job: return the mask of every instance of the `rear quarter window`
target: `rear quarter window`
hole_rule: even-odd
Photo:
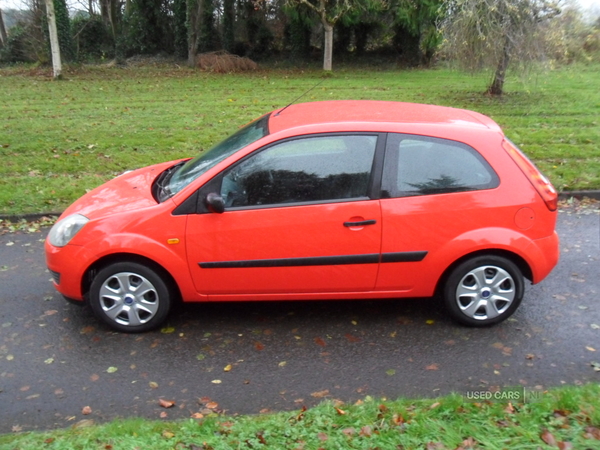
[[[467,145],[459,142],[443,139],[409,135],[395,134],[390,134],[387,142],[382,185],[382,198],[438,194],[489,189],[497,187],[499,183],[499,177],[479,152]]]

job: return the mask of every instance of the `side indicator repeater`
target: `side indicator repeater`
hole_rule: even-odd
[[[170,238],[167,240],[167,244],[172,245],[178,244],[180,243],[180,239],[178,238]]]

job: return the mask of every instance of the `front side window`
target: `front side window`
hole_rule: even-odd
[[[230,208],[297,203],[331,201],[362,198],[367,196],[377,140],[376,135],[325,135],[299,138],[278,143],[250,156],[242,161],[224,174],[221,191],[226,207]]]
[[[451,140],[399,134],[390,134],[387,143],[382,190],[382,198],[437,194],[487,189],[497,187],[499,183],[497,175],[481,155],[470,146]]]

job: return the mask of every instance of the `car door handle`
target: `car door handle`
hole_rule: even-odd
[[[372,225],[376,224],[376,220],[366,220],[362,221],[350,222],[345,222],[342,224],[346,227],[359,227],[368,225]]]

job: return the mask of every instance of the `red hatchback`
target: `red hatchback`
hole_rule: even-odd
[[[555,229],[558,196],[552,185],[504,135],[495,121],[475,112],[439,106],[377,101],[333,101],[292,105],[263,116],[194,159],[163,163],[126,173],[89,192],[68,208],[47,236],[46,256],[56,289],[68,299],[88,302],[97,316],[113,328],[131,333],[152,329],[164,321],[173,302],[334,299],[364,299],[441,296],[449,314],[463,324],[478,326],[496,324],[513,314],[524,296],[524,278],[536,284],[547,276],[559,260],[559,242]]]

